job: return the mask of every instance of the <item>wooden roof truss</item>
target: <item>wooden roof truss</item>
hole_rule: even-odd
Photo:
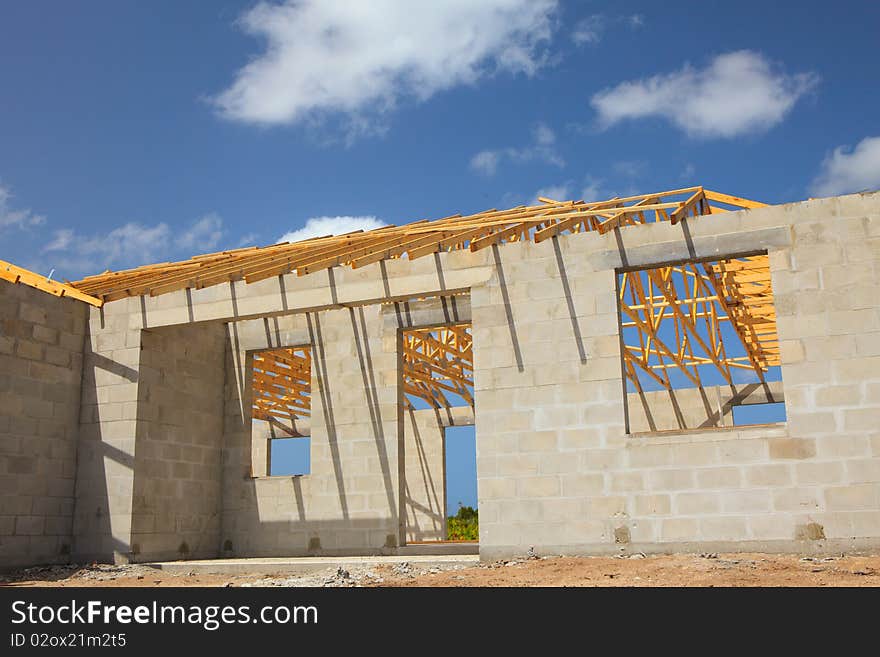
[[[594,231],[602,234],[617,229],[654,222],[678,223],[684,219],[736,209],[758,208],[764,204],[696,187],[596,201],[560,201],[542,197],[539,204],[451,217],[268,246],[238,249],[197,256],[185,261],[148,265],[118,272],[106,272],[71,283],[58,283],[0,261],[0,277],[96,305],[132,296],[155,296],[185,289],[198,289],[232,281],[254,282],[291,273],[301,276],[337,266],[359,268],[386,259],[407,258],[411,260],[440,252],[465,249],[475,252],[499,244],[529,240],[539,243],[559,235]],[[637,327],[637,338],[624,349],[625,372],[638,388],[637,370],[670,389],[669,367],[678,367],[694,385],[700,385],[700,365],[715,365],[727,382],[736,368],[752,369],[761,379],[767,368],[780,362],[767,256],[755,256],[712,263],[692,263],[625,274],[620,297],[625,327]],[[450,395],[473,405],[473,349],[468,325],[406,331],[404,350],[404,385],[406,393],[439,408],[451,405]],[[254,357],[254,417],[307,417],[310,405],[310,351],[304,348],[262,352]],[[740,350],[725,344],[720,325],[730,322],[746,355],[731,355]]]
[[[464,249],[474,252],[502,243],[529,240],[540,242],[559,234],[589,231],[607,232],[615,228],[657,221],[668,221],[674,224],[688,217],[722,212],[728,207],[738,209],[759,207],[763,204],[695,187],[690,187],[652,194],[621,197],[596,202],[564,201],[542,198],[538,204],[502,210],[492,209],[464,216],[456,215],[433,221],[422,220],[402,225],[261,247],[251,247],[198,256],[186,261],[148,265],[133,269],[90,276],[70,284],[83,293],[108,302],[130,296],[155,296],[187,288],[198,289],[231,281],[254,282],[290,273],[302,276],[336,266],[362,267],[382,260],[406,257],[411,260],[439,252]]]
[[[407,330],[403,332],[403,384],[407,408],[414,407],[408,396],[419,398],[430,406],[438,409],[461,405],[460,400],[473,407],[473,345],[470,324],[459,324],[441,327]]]
[[[779,365],[779,350],[768,255],[757,255],[714,262],[695,262],[622,273],[619,295],[625,341],[623,354],[625,374],[637,391],[643,390],[637,372],[642,372],[667,390],[672,390],[674,383],[669,374],[670,369],[677,369],[696,387],[702,387],[700,366],[714,366],[728,384],[735,385],[734,369],[752,370],[762,382],[769,367]],[[724,322],[729,324],[738,344],[725,344]]]
[[[641,391],[640,371],[666,389],[676,387],[668,372],[678,368],[695,388],[703,385],[700,366],[713,365],[728,384],[735,384],[734,369],[751,370],[762,382],[767,369],[780,363],[768,255],[758,255],[711,262],[695,262],[622,273],[619,299],[625,333],[630,338],[623,352],[626,377]],[[473,343],[470,323],[407,330],[402,333],[403,368],[402,373],[406,408],[413,408],[412,396],[433,408],[442,409],[465,403],[473,407]],[[254,417],[258,419],[279,418],[292,420],[310,415],[311,350],[307,347],[257,352],[254,356]],[[737,345],[726,343],[723,323],[728,323],[736,337]]]
[[[311,349],[307,347],[268,350],[255,353],[253,359],[253,419],[268,420],[276,418],[292,421],[310,416],[311,386]]]

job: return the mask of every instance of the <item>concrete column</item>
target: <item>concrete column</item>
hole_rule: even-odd
[[[476,434],[481,556],[524,552],[529,546],[560,545],[605,541],[611,523],[607,517],[584,512],[585,499],[605,500],[605,479],[590,461],[590,448],[600,448],[609,432],[623,433],[624,421],[614,271],[592,271],[577,250],[579,236],[514,249],[498,248],[495,253],[496,272],[489,284],[471,291],[475,352]]]
[[[82,393],[77,460],[76,503],[74,521],[74,559],[80,561],[94,560],[127,562],[131,557],[132,500],[134,484],[134,460],[138,420],[141,331],[128,328],[128,314],[110,314],[94,308],[90,312],[89,328],[84,351]]]

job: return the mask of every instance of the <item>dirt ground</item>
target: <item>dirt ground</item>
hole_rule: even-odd
[[[798,555],[742,554],[667,555],[645,556],[640,554],[623,557],[558,557],[486,563],[471,567],[460,565],[425,569],[406,563],[342,570],[329,570],[302,576],[272,575],[231,575],[173,574],[144,566],[57,566],[30,568],[0,577],[0,586],[27,587],[107,587],[146,587],[300,586],[348,587],[355,586],[415,587],[479,587],[668,586],[778,586],[847,587],[880,586],[880,556],[803,557]]]
[[[516,587],[547,586],[554,587],[599,586],[604,587],[763,586],[880,586],[880,556],[823,558],[748,553],[744,554],[674,555],[615,557],[565,557],[503,563],[459,571],[449,571],[407,578],[398,577],[384,582],[384,586],[509,586]]]

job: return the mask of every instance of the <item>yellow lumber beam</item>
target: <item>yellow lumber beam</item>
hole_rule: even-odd
[[[101,307],[104,302],[100,299],[85,293],[70,285],[53,281],[45,277],[0,259],[0,275],[3,279],[15,284],[21,283],[58,297],[68,297],[82,301],[96,307]]]

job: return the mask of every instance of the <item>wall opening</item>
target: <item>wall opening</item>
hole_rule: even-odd
[[[450,426],[445,429],[446,499],[446,541],[478,541],[478,514],[475,425],[468,426]]]
[[[252,378],[252,476],[289,476],[308,475],[311,470],[310,412],[311,408],[311,348],[306,346],[257,351],[253,355]]]
[[[289,438],[277,437],[269,439],[268,472],[269,476],[293,476],[310,474],[311,468],[311,439],[307,436]]]
[[[621,333],[622,366],[626,387],[626,420],[628,433],[636,433],[691,429],[713,429],[785,421],[784,393],[780,366],[778,338],[768,255],[764,253],[710,260],[695,260],[618,272],[618,305]]]
[[[476,489],[475,442],[467,437],[468,430],[473,435],[474,401],[473,374],[473,348],[470,323],[454,323],[401,330],[402,366],[400,370],[404,423],[404,479],[405,535],[407,543],[461,540],[461,517],[468,517],[467,525],[476,537],[476,495],[464,497],[460,491],[470,485]]]
[[[403,385],[406,408],[445,410],[456,407],[473,406],[473,354],[470,322],[449,325],[403,330]]]

